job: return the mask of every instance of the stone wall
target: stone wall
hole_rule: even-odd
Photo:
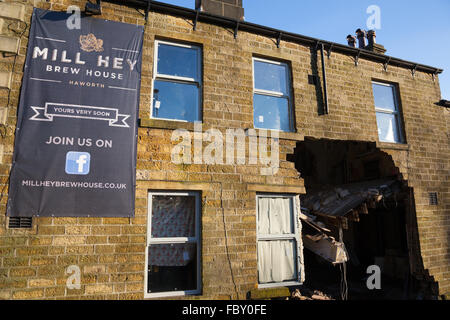
[[[34,218],[32,230],[7,229],[6,207],[9,171],[11,166],[18,100],[27,45],[28,29],[21,35],[26,23],[30,25],[32,6],[59,11],[70,5],[84,6],[85,1],[47,0],[23,2],[23,16],[15,9],[3,11],[12,14],[3,18],[2,35],[15,39],[20,38],[18,50],[0,57],[0,77],[10,77],[10,82],[0,88],[0,107],[6,114],[6,132],[1,141],[3,159],[0,174],[2,193],[0,223],[0,299],[40,298],[113,299],[142,299],[144,295],[145,254],[147,231],[147,198],[149,190],[196,190],[201,192],[202,268],[202,298],[244,298],[247,292],[257,287],[256,216],[256,192],[305,193],[304,184],[288,155],[293,154],[296,143],[308,137],[376,142],[378,147],[390,155],[414,192],[422,259],[425,267],[438,283],[441,294],[450,291],[450,225],[448,111],[433,104],[440,100],[439,82],[429,74],[418,72],[413,76],[411,70],[390,66],[385,72],[382,64],[360,59],[357,67],[353,57],[332,52],[326,63],[328,81],[329,115],[319,116],[317,111],[320,103],[315,86],[308,84],[308,75],[315,73],[321,74],[320,57],[307,46],[282,41],[278,49],[274,39],[241,31],[235,40],[231,29],[199,22],[194,32],[191,21],[150,11],[145,32],[142,72],[138,140],[136,209],[134,218]],[[149,119],[155,38],[193,43],[202,47],[203,61],[203,129],[216,128],[224,134],[227,128],[253,128],[252,57],[257,56],[286,61],[292,69],[296,133],[280,133],[280,170],[273,176],[261,176],[259,165],[176,165],[171,160],[171,150],[177,142],[171,141],[173,130],[179,128],[194,130],[192,125]],[[378,142],[377,126],[371,84],[373,79],[396,83],[399,87],[407,145],[394,145]],[[145,24],[144,17],[136,9],[104,2],[99,18],[141,25]],[[71,265],[78,265],[82,273],[81,290],[71,290],[66,287],[66,268]],[[428,206],[428,192],[438,192],[439,206]],[[5,1],[0,4],[9,8],[19,5]],[[9,22],[16,32],[7,29]]]

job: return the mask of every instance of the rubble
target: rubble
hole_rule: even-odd
[[[332,226],[347,229],[347,218],[358,223],[360,214],[368,214],[368,209],[376,207],[378,203],[393,196],[397,198],[397,194],[400,189],[398,180],[390,179],[384,179],[344,185],[339,187],[333,187],[317,192],[307,194],[302,200],[302,209],[301,220],[310,228],[305,228],[303,232],[303,242],[305,247],[326,260],[333,264],[340,264],[349,261],[349,254],[346,249],[344,243],[338,241],[330,235],[332,229],[323,222],[318,220],[319,218],[323,219]]]
[[[315,221],[317,216],[325,217],[332,221],[345,225],[345,219],[350,219],[354,221],[359,221],[359,214],[368,214],[368,208],[375,208],[378,203],[392,197],[395,197],[400,189],[399,182],[393,179],[383,179],[357,183],[349,184],[337,187],[332,187],[316,192],[309,193],[302,198],[302,210],[304,214],[308,216],[310,221]]]
[[[303,301],[307,300],[311,301],[312,300],[316,300],[329,301],[334,300],[333,298],[318,290],[313,290],[313,291],[303,287],[301,292],[300,289],[295,289],[297,290],[293,291],[290,298],[287,299],[292,300],[299,300]]]

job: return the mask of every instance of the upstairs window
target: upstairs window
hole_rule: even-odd
[[[153,86],[153,92],[151,116],[152,118],[190,122],[200,121],[201,115],[200,105],[201,99],[202,78],[201,73],[201,48],[190,45],[166,42],[157,40],[155,43],[155,56]]]
[[[372,83],[378,129],[379,140],[382,142],[397,143],[404,143],[402,132],[402,126],[401,117],[395,85],[376,82]]]
[[[288,65],[284,63],[257,58],[253,58],[254,76],[254,124],[255,128],[277,130],[290,132],[293,131],[291,83],[290,78],[290,70]]]

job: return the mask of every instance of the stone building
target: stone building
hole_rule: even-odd
[[[359,46],[351,35],[347,46],[245,22],[242,0],[196,0],[196,11],[146,0],[100,1],[101,13],[92,17],[145,26],[139,116],[135,214],[134,218],[78,217],[56,217],[10,218],[5,215],[19,101],[30,23],[33,7],[64,12],[71,4],[85,10],[86,0],[33,0],[0,2],[0,87],[1,135],[0,299],[135,299],[172,297],[212,299],[236,299],[275,294],[273,288],[294,288],[299,285],[338,287],[340,282],[339,268],[346,265],[349,297],[372,293],[364,291],[366,268],[371,265],[381,265],[386,296],[391,290],[409,298],[432,298],[450,292],[449,113],[441,99],[438,75],[443,70],[388,56],[370,33],[358,32]],[[228,160],[216,147],[213,160],[174,162],[173,151],[181,142],[180,129],[190,137],[180,150],[207,152],[213,136],[227,138],[230,131],[247,133],[237,144],[232,133],[226,143],[236,148]],[[266,140],[261,130],[268,129],[269,150],[278,151],[277,167],[263,161],[261,142]],[[345,264],[335,262],[321,250],[333,248],[345,243]],[[74,266],[79,267],[81,279],[78,289],[67,285]],[[163,253],[179,262],[163,262]],[[162,212],[170,212],[173,219],[167,223]],[[168,230],[168,225],[179,230],[179,234]],[[334,245],[319,245],[323,239]],[[159,229],[154,225],[163,222]]]

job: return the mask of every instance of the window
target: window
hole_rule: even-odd
[[[254,124],[255,128],[266,129],[270,129],[284,131],[293,131],[291,87],[290,74],[288,65],[284,63],[266,60],[257,58],[253,58],[254,72]]]
[[[376,82],[372,82],[375,106],[378,129],[379,140],[383,142],[398,143],[403,143],[404,141],[402,133],[402,128],[401,117],[398,104],[396,89],[394,85]]]
[[[300,257],[302,253],[301,249],[300,226],[297,216],[297,207],[295,203],[299,199],[293,196],[275,195],[257,195],[257,236],[258,246],[257,250],[258,258],[258,277],[259,287],[268,287],[297,285],[301,283],[302,266]]]
[[[145,281],[146,290],[145,297],[163,297],[196,294],[201,293],[200,252],[200,232],[199,223],[200,201],[199,194],[194,192],[174,192],[170,193],[150,192],[148,198],[149,210],[146,259],[148,268]]]
[[[202,86],[201,75],[201,48],[190,45],[172,43],[161,41],[155,41],[155,56],[151,118],[191,122],[200,121],[201,90]]]

